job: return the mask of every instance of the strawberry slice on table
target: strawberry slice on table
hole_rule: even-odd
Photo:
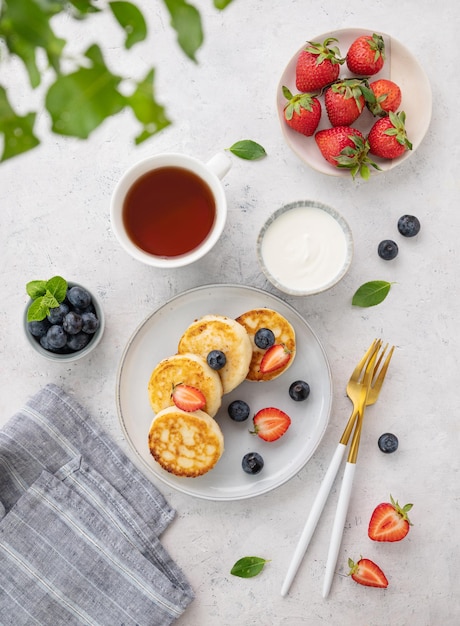
[[[206,404],[206,399],[203,393],[198,388],[181,383],[173,386],[171,397],[174,403],[178,408],[188,412],[196,411],[203,408]]]
[[[350,568],[349,576],[358,583],[365,586],[384,588],[388,587],[388,581],[385,575],[378,565],[375,564],[372,560],[361,557],[359,561],[356,564],[351,558],[347,560]]]
[[[313,95],[306,93],[301,93],[293,95],[287,87],[282,87],[283,94],[287,100],[284,110],[284,115],[286,123],[294,130],[306,136],[312,136],[317,129],[321,116],[321,105],[319,100]]]
[[[402,508],[397,501],[396,502],[390,494],[391,503],[382,503],[377,506],[373,512],[370,521],[368,531],[368,535],[373,541],[388,542],[393,542],[402,540],[408,534],[411,524],[407,514],[412,508],[413,504],[407,504]]]
[[[335,46],[331,46],[331,44],[338,41],[336,38],[326,38],[323,43],[317,42],[308,42],[308,46],[300,52],[296,63],[296,86],[299,91],[304,92],[318,91],[338,78],[340,71],[340,66],[344,63],[344,59],[340,57],[340,50]]]
[[[260,372],[265,374],[279,369],[285,366],[291,358],[291,351],[287,349],[284,344],[275,344],[269,348],[262,358],[260,365]]]
[[[265,441],[272,442],[283,436],[288,429],[291,423],[291,419],[286,413],[279,409],[274,407],[268,407],[260,410],[256,413],[253,419],[254,429],[250,434],[256,434]]]

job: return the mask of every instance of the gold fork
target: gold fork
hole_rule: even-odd
[[[373,402],[378,396],[392,356],[394,351],[394,345],[390,350],[379,372],[376,375],[376,370],[378,370],[387,349],[388,345],[381,351],[377,360],[377,355],[381,348],[381,341],[367,363],[357,403],[358,408],[357,412],[356,425],[345,468],[334,521],[326,566],[326,571],[323,589],[323,598],[329,594],[343,533],[344,526],[349,504],[355,470],[365,407]]]
[[[347,393],[353,403],[353,411],[349,419],[315,499],[297,545],[281,589],[281,595],[285,596],[288,591],[307,549],[322,512],[335,479],[358,414],[360,394],[364,383],[364,377],[366,369],[370,364],[374,356],[372,374],[381,362],[381,356],[377,359],[377,352],[381,346],[381,340],[374,340],[355,368],[347,385]],[[366,399],[366,403],[372,404],[376,402],[388,367],[389,361],[376,377],[372,377]]]

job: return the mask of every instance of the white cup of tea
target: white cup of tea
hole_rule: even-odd
[[[231,167],[231,161],[225,152],[219,152],[205,163],[193,157],[176,153],[167,153],[150,156],[138,162],[127,170],[117,184],[111,198],[110,212],[112,229],[122,247],[135,259],[149,265],[162,268],[176,268],[195,262],[209,252],[219,239],[225,226],[227,214],[227,201],[221,180]]]

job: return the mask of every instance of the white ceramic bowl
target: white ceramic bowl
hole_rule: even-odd
[[[414,55],[393,37],[377,30],[351,28],[334,31],[308,38],[309,41],[322,42],[330,36],[339,40],[333,44],[339,48],[343,58],[352,42],[361,35],[376,33],[381,34],[385,42],[386,56],[385,63],[381,71],[370,78],[370,82],[379,78],[386,78],[398,84],[402,93],[402,100],[399,110],[406,112],[406,132],[414,148],[393,161],[371,156],[383,171],[390,170],[413,155],[422,141],[430,124],[432,112],[432,93],[430,84],[425,72]],[[306,137],[287,126],[284,117],[284,109],[287,101],[282,92],[283,85],[287,86],[293,94],[297,92],[295,84],[295,71],[298,55],[306,45],[305,41],[289,61],[279,81],[277,92],[276,101],[279,120],[285,141],[299,158],[315,170],[333,176],[351,176],[349,170],[334,167],[323,158],[316,144],[314,137]],[[367,108],[352,126],[360,130],[366,136],[375,120]],[[318,130],[330,127],[324,104],[324,96],[319,97],[322,107],[322,115]],[[346,78],[352,76],[345,63],[341,65],[340,78]],[[380,172],[371,168],[371,176]]]
[[[280,208],[269,217],[260,231],[257,242],[257,255],[262,271],[270,282],[279,290],[289,295],[298,296],[306,296],[320,293],[334,286],[344,277],[352,262],[354,246],[352,232],[347,222],[336,210],[319,202],[306,200],[291,203]]]
[[[66,363],[76,361],[86,356],[94,350],[101,340],[105,326],[105,317],[101,302],[98,296],[82,285],[68,281],[68,288],[77,285],[83,287],[90,293],[95,311],[95,313],[99,321],[99,327],[92,336],[88,344],[82,349],[78,351],[66,353],[60,353],[48,351],[40,345],[39,340],[31,334],[28,328],[27,316],[27,312],[32,300],[29,300],[25,308],[23,319],[23,325],[26,338],[33,349],[39,354],[49,360]]]

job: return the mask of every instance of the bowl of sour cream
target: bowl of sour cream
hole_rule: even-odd
[[[353,255],[353,239],[351,229],[343,217],[334,209],[319,202],[306,200],[288,204],[280,208],[271,215],[262,227],[257,240],[257,256],[263,272],[269,281],[277,288],[287,294],[297,296],[306,296],[320,293],[332,287],[340,281],[349,269]]]

